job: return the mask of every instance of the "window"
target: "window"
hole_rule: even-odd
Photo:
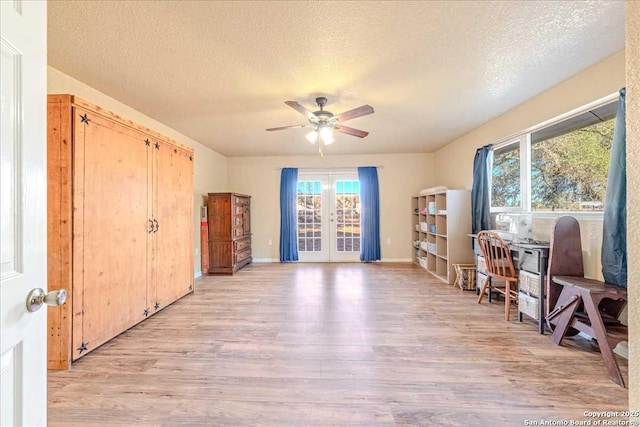
[[[494,149],[491,167],[491,207],[494,212],[512,211],[545,212],[594,212],[603,211],[611,146],[612,142],[617,102],[609,102],[577,113],[569,117],[546,126],[542,126],[524,134],[521,138],[497,145]]]
[[[492,207],[509,208],[520,208],[522,203],[521,176],[520,145],[519,141],[515,141],[493,150],[493,155],[491,181],[491,193]]]

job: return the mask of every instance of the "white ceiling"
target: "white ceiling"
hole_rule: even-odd
[[[287,100],[298,101],[313,111],[315,96],[322,95],[329,99],[326,109],[336,114],[368,103],[375,108],[375,114],[348,121],[346,125],[371,132],[364,140],[338,133],[334,144],[326,148],[325,154],[396,153],[430,152],[595,63],[624,48],[624,1],[434,1],[414,2],[352,1],[337,2],[251,1],[245,2],[165,1],[56,1],[48,3],[49,64],[56,68],[227,156],[274,155],[315,155],[316,151],[304,138],[306,128],[266,133],[265,128],[307,123],[304,117],[283,103]]]

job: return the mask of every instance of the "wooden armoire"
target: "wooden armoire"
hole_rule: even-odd
[[[252,261],[251,240],[250,196],[234,193],[208,193],[209,253],[209,274],[232,274]]]
[[[48,367],[54,369],[66,369],[75,360],[187,294],[193,292],[193,187],[193,150],[104,109],[71,95],[49,95],[48,100],[48,290],[63,288],[67,290],[67,302],[58,310],[48,310]]]

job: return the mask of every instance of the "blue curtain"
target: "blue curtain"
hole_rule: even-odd
[[[281,214],[280,231],[280,262],[285,262],[298,261],[297,222],[297,186],[298,168],[283,168],[281,173],[280,196],[280,210]]]
[[[608,283],[620,286],[627,287],[627,251],[626,226],[627,222],[626,199],[626,144],[625,89],[623,88],[620,93],[617,109],[616,119],[611,150],[609,169],[604,208],[603,239],[601,260],[604,279]]]
[[[381,259],[380,240],[380,214],[379,191],[378,176],[376,167],[358,167],[358,175],[360,183],[361,215],[361,242],[360,257],[361,261],[368,262],[376,261]]]
[[[492,145],[487,145],[477,149],[474,160],[473,171],[473,180],[471,196],[472,222],[472,233],[475,234],[482,230],[490,229],[491,224],[490,217],[490,196],[489,179],[488,175],[489,171],[489,157],[492,149]]]

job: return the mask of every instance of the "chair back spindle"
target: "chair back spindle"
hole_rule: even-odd
[[[512,278],[516,277],[515,269],[513,263],[510,253],[510,248],[499,235],[493,232],[485,231],[480,231],[477,236],[477,240],[485,259],[489,275],[500,280],[506,280],[506,278]]]

